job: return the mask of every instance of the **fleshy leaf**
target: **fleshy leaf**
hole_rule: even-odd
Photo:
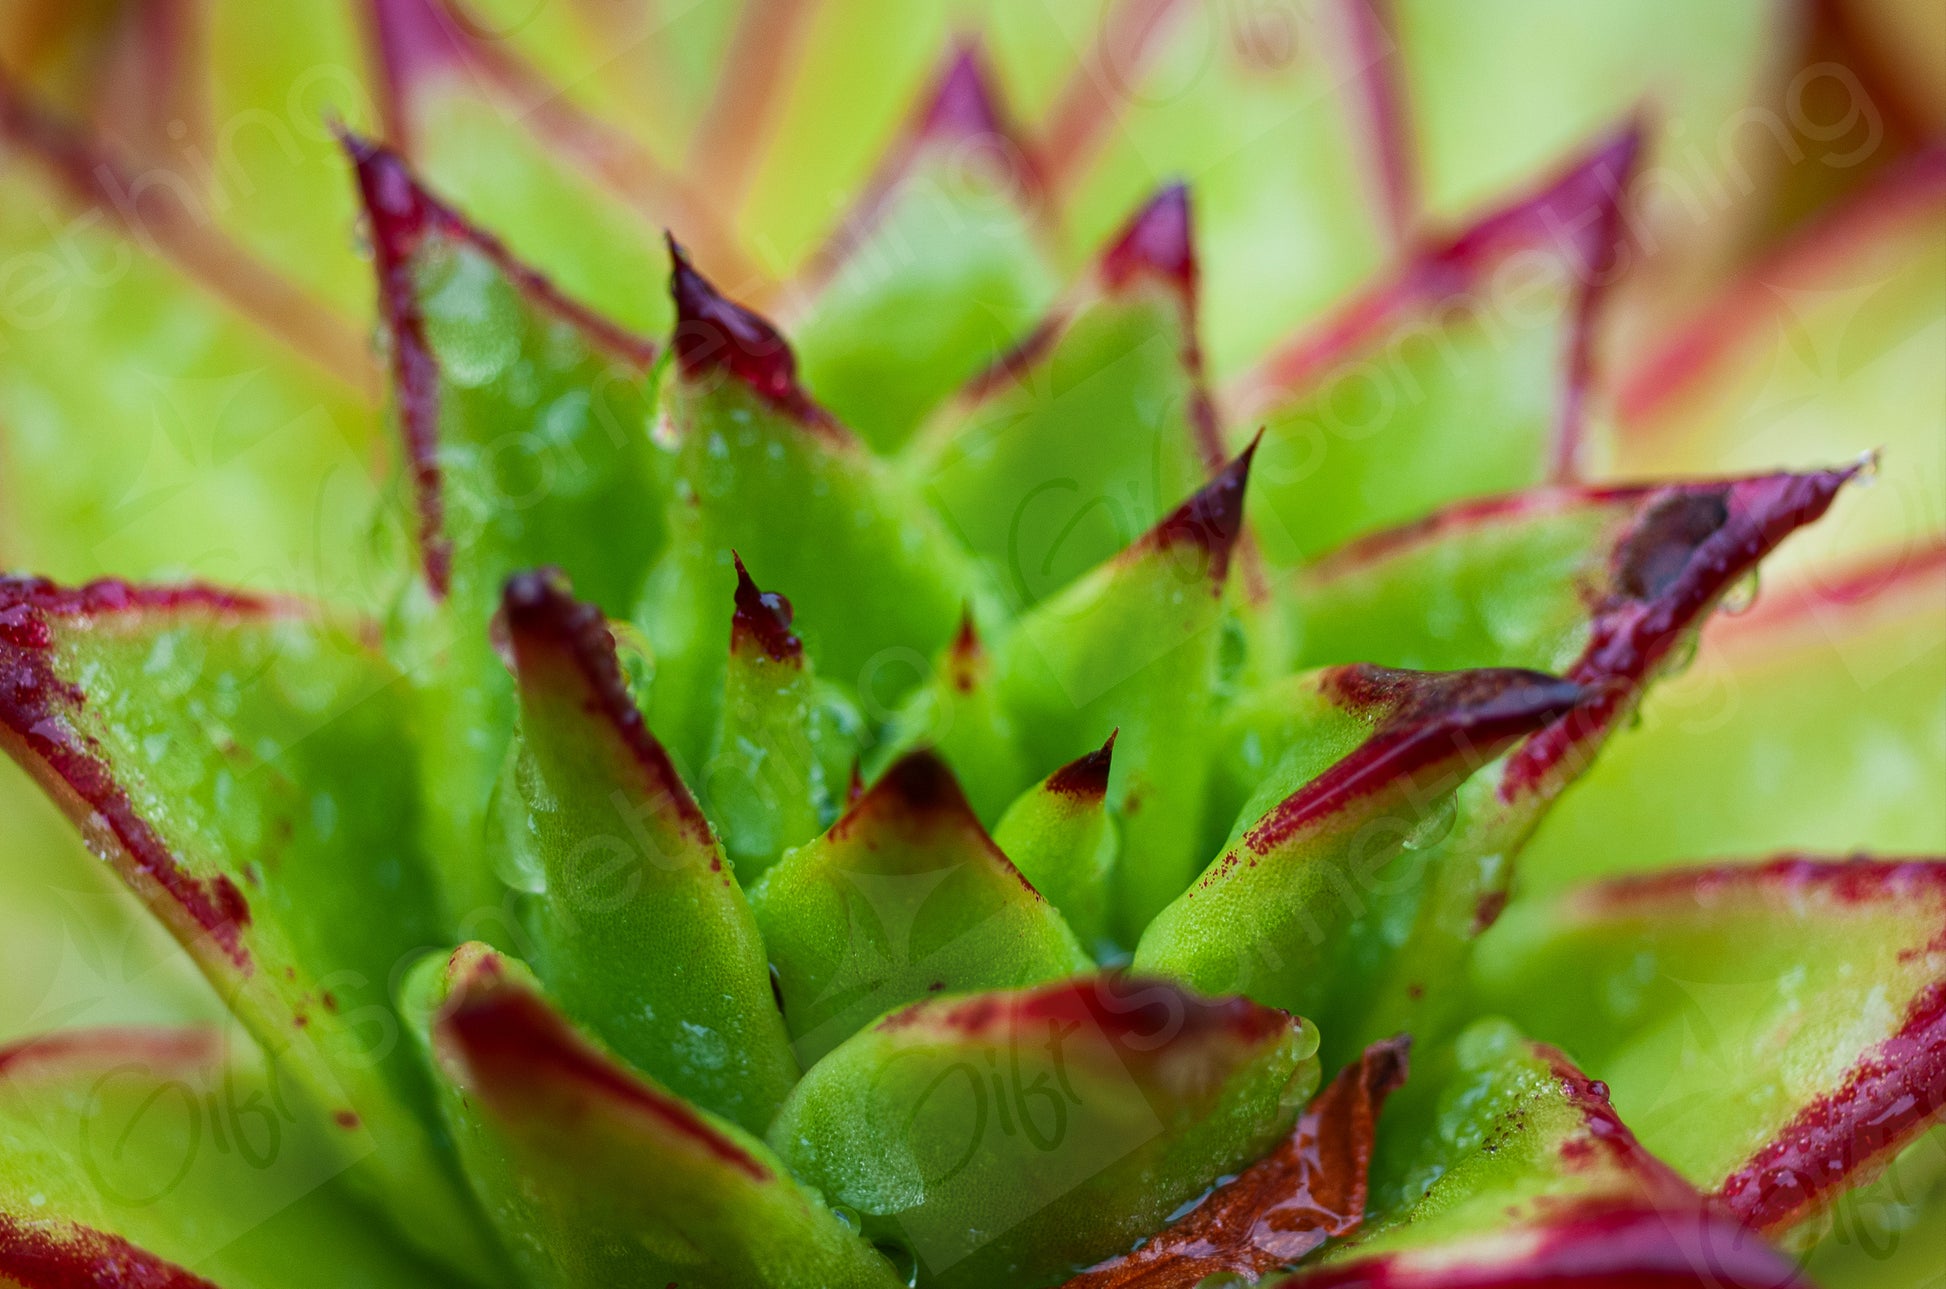
[[[412,658],[425,726],[428,847],[440,862],[452,924],[498,910],[502,896],[482,850],[487,805],[511,738],[515,702],[503,668],[493,654],[486,628],[507,575],[544,564],[572,568],[584,593],[615,614],[628,610],[667,537],[661,511],[664,466],[648,435],[654,407],[653,346],[574,304],[422,188],[396,155],[375,144],[347,138],[371,233],[398,417],[416,511],[416,543],[430,603],[411,597],[394,632],[396,649]]]
[[[350,1281],[375,1289],[412,1289],[442,1278],[398,1245],[368,1210],[350,1202],[336,1179],[350,1161],[342,1131],[304,1113],[301,1093],[246,1045],[231,1047],[215,1029],[116,1029],[61,1032],[0,1050],[0,1278],[30,1286],[139,1286],[143,1289],[207,1289],[206,1275],[228,1289],[336,1289]]]
[[[774,968],[786,1020],[806,1068],[872,1019],[932,992],[1019,987],[1064,977],[1091,965],[1071,929],[988,838],[945,764],[929,752],[916,752],[895,763],[821,838],[785,856],[753,888],[750,899]]]
[[[1215,1189],[1188,1214],[1132,1252],[1097,1266],[1066,1282],[1062,1289],[1195,1289],[1209,1277],[1225,1274],[1253,1278],[1294,1264],[1330,1239],[1351,1235],[1363,1222],[1377,1119],[1387,1097],[1406,1080],[1408,1039],[1372,1045],[1355,1064],[1347,1066],[1303,1112],[1292,1132],[1276,1150]]]
[[[1620,228],[1619,201],[1641,139],[1633,126],[1608,139],[1548,187],[1423,250],[1394,275],[1270,356],[1227,400],[1233,421],[1266,424],[1260,482],[1250,511],[1268,558],[1278,565],[1308,560],[1362,534],[1407,521],[1443,504],[1534,485],[1570,470],[1580,438],[1588,373],[1591,315],[1599,286],[1611,272]]]
[[[1641,725],[1614,744],[1548,816],[1521,859],[1523,890],[1555,890],[1574,881],[1704,858],[1730,860],[1808,847],[1838,853],[1854,846],[1883,853],[1946,853],[1946,819],[1931,788],[1946,779],[1946,741],[1940,734],[1946,703],[1946,546],[1831,581],[1807,593],[1770,589],[1752,610],[1713,622],[1691,667],[1667,678],[1644,707]]]
[[[242,1021],[312,1103],[365,1145],[358,1178],[429,1251],[460,1266],[480,1266],[477,1223],[432,1132],[423,1073],[385,1038],[397,1030],[387,991],[396,964],[439,934],[435,893],[414,838],[418,803],[410,751],[388,692],[398,676],[359,639],[295,607],[201,587],[141,588],[106,582],[66,591],[42,581],[0,580],[0,741],[70,815],[91,845],[184,946]]]
[[[869,183],[859,202],[803,276],[813,301],[797,327],[805,376],[839,417],[879,452],[896,450],[948,394],[997,359],[1053,297],[1052,274],[1037,244],[1040,232],[1038,181],[1030,156],[1006,123],[978,46],[957,49],[925,104]]]
[[[1334,1253],[1323,1268],[1275,1282],[1313,1289],[1448,1289],[1513,1289],[1517,1286],[1604,1289],[1650,1285],[1728,1289],[1802,1289],[1792,1264],[1699,1195],[1637,1142],[1609,1104],[1608,1093],[1551,1048],[1524,1040],[1503,1021],[1484,1021],[1469,1029],[1450,1052],[1421,1066],[1413,1082],[1390,1106],[1371,1177],[1374,1212],[1352,1244]]]
[[[1176,499],[1199,488],[1222,453],[1197,343],[1197,265],[1186,189],[1171,186],[1145,203],[1100,257],[1091,279],[1013,350],[976,378],[923,431],[909,466],[948,525],[990,568],[1003,593],[1020,605],[1042,601],[1156,524]]]
[[[1014,862],[1025,878],[1053,904],[1086,945],[1105,944],[1117,835],[1106,806],[1116,734],[1112,733],[1102,747],[1063,766],[1020,797],[1007,810],[994,831],[995,842]]]
[[[981,820],[996,821],[1029,777],[1023,761],[1020,736],[998,690],[994,661],[968,608],[957,633],[935,660],[930,677],[894,712],[881,754],[888,761],[917,748],[931,748],[950,765]]]
[[[531,915],[537,967],[566,1011],[598,1033],[617,1053],[685,1098],[754,1132],[766,1126],[798,1074],[771,991],[763,943],[743,894],[725,864],[712,828],[628,693],[608,626],[596,607],[576,601],[555,576],[525,573],[508,582],[503,611],[519,693],[523,742],[536,761],[538,784],[527,802],[543,885]]]
[[[1760,866],[1673,871],[1576,888],[1551,901],[1521,906],[1480,952],[1478,971],[1489,1002],[1562,1042],[1614,1089],[1618,1104],[1644,1142],[1748,1224],[1774,1235],[1789,1232],[1885,1165],[1896,1151],[1946,1115],[1946,861],[1895,863],[1785,859]],[[1588,981],[1572,1005],[1543,981]]]
[[[1352,6],[1305,2],[1270,10],[1134,0],[1098,7],[1100,29],[1080,59],[1050,113],[1046,151],[1050,183],[1061,202],[1070,255],[1084,254],[1144,192],[1172,179],[1184,178],[1196,193],[1205,239],[1209,351],[1219,373],[1230,373],[1257,356],[1296,320],[1312,316],[1380,268],[1390,247],[1386,220],[1364,179],[1355,97],[1372,56],[1352,28]],[[1047,6],[1023,5],[1033,15],[1030,41],[1049,43]]]
[[[889,675],[883,650],[899,646],[929,656],[952,636],[963,602],[961,558],[916,505],[900,496],[876,460],[801,387],[789,345],[766,320],[723,297],[672,244],[677,321],[664,407],[679,441],[679,486],[697,514],[696,550],[670,586],[660,587],[645,611],[644,625],[655,640],[664,600],[709,605],[708,622],[716,623],[716,607],[731,601],[735,584],[731,549],[790,593],[802,617],[800,635],[820,673],[890,708],[910,677]]]
[[[1933,287],[1946,272],[1946,146],[1934,144],[1766,258],[1625,375],[1617,394],[1617,422],[1607,444],[1607,469],[1625,476],[1768,469],[1877,452],[1879,492],[1845,498],[1815,539],[1790,553],[1778,570],[1874,562],[1946,539],[1946,463],[1939,452],[1936,408],[1946,397],[1946,370],[1934,360],[1946,330],[1946,301]]]
[[[74,127],[15,93],[0,75],[0,145],[9,178],[0,195],[0,256],[32,271],[33,285],[0,320],[0,343],[7,360],[0,396],[6,467],[0,490],[0,563],[75,582],[113,572],[126,576],[201,575],[248,587],[298,589],[362,606],[376,603],[390,571],[365,541],[377,492],[367,475],[371,367],[362,337],[333,315],[311,328],[315,308],[284,316],[290,286],[183,212],[166,177],[144,201],[134,199],[136,178]]]
[[[1538,673],[1506,670],[1427,674],[1348,666],[1320,677],[1323,695],[1339,710],[1331,727],[1311,731],[1280,758],[1244,810],[1222,856],[1147,928],[1135,953],[1134,969],[1177,979],[1205,993],[1239,992],[1266,1003],[1312,1014],[1360,1016],[1377,975],[1434,883],[1436,871],[1425,866],[1439,827],[1451,827],[1458,789],[1481,767],[1588,698],[1581,686]],[[1347,725],[1366,734],[1341,756]]]
[[[813,839],[840,810],[843,774],[856,755],[855,738],[848,738],[839,717],[822,699],[800,640],[792,633],[793,609],[783,593],[761,591],[739,559],[734,561],[738,577],[721,721],[713,752],[699,776],[706,812],[720,829],[724,850],[746,886],[786,850]]]
[[[1252,453],[1248,450],[1129,548],[1024,616],[1008,640],[999,663],[1001,691],[1032,766],[1059,766],[1098,746],[1104,730],[1120,728],[1108,800],[1121,834],[1114,935],[1124,945],[1195,876],[1194,846],[1204,804],[1208,744],[1223,641],[1223,597],[1240,528]]]
[[[908,467],[946,522],[989,567],[1003,593],[1022,606],[1042,600],[1138,537],[1180,497],[1197,489],[1222,455],[1213,410],[1203,384],[1195,327],[1196,270],[1188,192],[1179,186],[1162,190],[1136,213],[1098,260],[1090,280],[1011,352],[977,377],[923,430]]]
[[[1164,983],[1112,977],[1086,977],[1013,993],[986,993],[918,1002],[852,1037],[815,1067],[788,1102],[770,1136],[788,1166],[830,1199],[860,1213],[867,1236],[910,1252],[929,1286],[1040,1284],[1072,1267],[1128,1246],[1217,1179],[1255,1159],[1289,1130],[1300,1106],[1317,1086],[1316,1035],[1306,1022],[1241,999],[1206,1000]]]
[[[901,1282],[884,1259],[792,1179],[761,1141],[628,1068],[580,1034],[541,994],[524,966],[477,943],[423,963],[407,983],[405,1007],[442,1080],[442,1106],[481,1202],[498,1226],[524,1282],[542,1289],[656,1289],[673,1283],[698,1289],[895,1289]]]

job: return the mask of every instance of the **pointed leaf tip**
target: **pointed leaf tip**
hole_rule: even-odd
[[[1098,799],[1105,797],[1112,767],[1112,756],[1119,729],[1115,729],[1102,746],[1065,765],[1048,778],[1047,787],[1050,791],[1069,796]]]
[[[1349,710],[1383,712],[1367,740],[1264,816],[1244,835],[1244,846],[1259,855],[1270,853],[1298,832],[1368,796],[1463,755],[1473,757],[1476,765],[1492,759],[1512,743],[1548,725],[1590,700],[1590,691],[1582,685],[1538,672],[1504,668],[1445,673],[1417,673],[1358,664],[1334,669],[1325,680],[1327,692]]]
[[[868,789],[848,817],[881,807],[891,807],[909,815],[954,815],[972,819],[973,813],[954,774],[942,758],[930,749],[919,749],[899,759]],[[842,820],[832,829],[835,834],[844,825]]]
[[[1845,468],[1799,474],[1784,473],[1670,487],[1650,494],[1632,528],[1614,545],[1612,592],[1595,608],[1586,647],[1566,675],[1592,692],[1571,718],[1552,725],[1516,752],[1501,781],[1501,798],[1511,801],[1548,781],[1574,750],[1600,737],[1643,689],[1685,633],[1699,626],[1714,604],[1790,534],[1822,517],[1841,488],[1868,467],[1862,460]]]
[[[672,233],[664,233],[672,262],[671,291],[678,315],[671,343],[681,371],[697,381],[721,371],[735,378],[766,401],[803,424],[829,430],[836,428],[828,413],[809,398],[798,382],[795,355],[784,337],[767,319],[727,298],[693,266],[686,251]]]
[[[776,662],[802,660],[802,643],[790,630],[793,618],[793,609],[789,599],[780,593],[761,591],[750,576],[740,556],[732,552],[738,579],[732,625],[732,647],[741,645],[758,649]]]
[[[1100,275],[1110,290],[1122,290],[1146,275],[1168,283],[1187,297],[1196,289],[1197,271],[1190,200],[1187,185],[1178,181],[1159,190],[1128,222],[1100,260]]]
[[[920,122],[918,132],[922,138],[971,138],[1006,134],[1006,128],[982,50],[977,40],[969,39],[959,43],[934,87],[931,98]]]
[[[1210,579],[1220,585],[1227,576],[1230,558],[1243,526],[1245,496],[1252,460],[1264,434],[1261,429],[1248,446],[1201,489],[1155,526],[1140,546],[1161,551],[1185,546],[1199,548],[1208,554]]]
[[[583,709],[603,718],[630,758],[642,769],[657,792],[664,795],[700,843],[711,843],[710,825],[676,771],[667,751],[649,730],[627,686],[607,619],[598,606],[575,599],[564,575],[553,569],[522,572],[508,579],[503,589],[502,615],[512,647],[513,669],[522,691],[558,684],[563,672],[574,677]]]

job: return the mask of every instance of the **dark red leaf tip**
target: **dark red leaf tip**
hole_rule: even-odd
[[[579,709],[604,720],[630,758],[643,770],[652,797],[667,803],[700,846],[714,844],[709,824],[664,749],[648,727],[627,686],[618,657],[615,639],[599,606],[576,600],[564,575],[557,570],[547,569],[517,573],[504,584],[501,613],[512,649],[516,679],[523,693],[565,670],[587,691]]]
[[[751,578],[740,556],[732,552],[738,579],[732,625],[732,648],[740,650],[757,649],[777,662],[802,662],[802,643],[791,631],[793,611],[790,601],[780,593],[761,591]]]
[[[1046,785],[1050,792],[1097,802],[1105,799],[1112,766],[1112,755],[1119,729],[1112,732],[1103,745],[1062,767],[1049,776]]]
[[[468,972],[460,976],[436,1023],[435,1043],[464,1066],[474,1092],[489,1104],[511,1102],[510,1110],[523,1111],[529,1098],[572,1098],[607,1104],[644,1117],[759,1183],[771,1180],[771,1169],[713,1126],[683,1100],[644,1083],[581,1036],[538,995],[498,973]],[[580,1120],[580,1114],[562,1105],[560,1113]]]
[[[928,139],[972,138],[1005,135],[1007,131],[981,47],[973,38],[958,43],[936,84],[918,127],[920,137]]]
[[[972,817],[972,811],[954,774],[942,758],[931,749],[920,749],[900,758],[870,787],[858,805],[861,810],[874,807],[891,807],[905,814],[918,816],[943,815]]]
[[[1465,775],[1495,758],[1510,745],[1590,701],[1590,691],[1576,683],[1537,672],[1501,668],[1445,673],[1399,671],[1360,664],[1333,669],[1324,679],[1325,693],[1350,710],[1371,713],[1376,719],[1372,734],[1358,747],[1281,802],[1244,834],[1243,847],[1258,855],[1267,854],[1305,830],[1367,798],[1408,783],[1422,791],[1456,787]],[[1232,850],[1212,873],[1219,877],[1233,868],[1238,852]],[[1442,783],[1419,783],[1416,777],[1437,768]]]
[[[798,382],[795,355],[779,330],[765,318],[724,296],[693,264],[673,233],[665,234],[672,261],[671,288],[677,316],[671,345],[683,375],[699,381],[721,373],[733,377],[773,406],[804,425],[831,432],[837,428],[829,413],[812,401]]]
[[[1136,549],[1167,550],[1189,547],[1202,550],[1208,556],[1208,576],[1219,588],[1227,575],[1232,553],[1243,528],[1245,495],[1253,457],[1264,435],[1261,428],[1248,446],[1200,490],[1157,524]]]
[[[919,1030],[930,1035],[949,1033],[962,1040],[1008,1043],[1021,1032],[1054,1021],[1100,1039],[1116,1050],[1117,1065],[1147,1066],[1181,1059],[1186,1052],[1232,1043],[1252,1047],[1279,1042],[1300,1024],[1288,1012],[1260,1005],[1242,996],[1205,998],[1167,980],[1108,972],[1017,990],[985,992],[962,998],[925,999],[889,1014],[872,1028],[881,1033]]]
[[[1190,198],[1187,186],[1179,182],[1160,189],[1132,217],[1101,257],[1099,270],[1102,281],[1110,290],[1120,291],[1147,277],[1162,281],[1187,297],[1194,294],[1197,277]]]

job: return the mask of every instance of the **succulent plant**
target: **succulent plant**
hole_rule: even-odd
[[[1946,859],[1946,483],[1939,471],[1946,161],[1922,5],[1607,5],[1094,2],[577,4],[17,3],[0,15],[0,543],[0,743],[27,774],[6,779],[0,1074],[0,1282],[32,1289],[354,1286],[1427,1286],[1936,1284],[1946,1203]],[[189,983],[137,916],[157,922],[211,988]],[[31,778],[95,856],[77,859]]]

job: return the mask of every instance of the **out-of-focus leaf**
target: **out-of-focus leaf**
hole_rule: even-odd
[[[1180,498],[1201,486],[1223,455],[1202,374],[1196,330],[1196,264],[1187,191],[1179,186],[1163,190],[1141,207],[1103,252],[1088,279],[1015,349],[978,376],[928,424],[913,447],[908,470],[946,522],[988,567],[1004,595],[1022,607],[1044,599],[1140,536]]]
[[[1888,863],[1785,859],[1754,867],[1678,870],[1576,888],[1554,899],[1515,907],[1475,959],[1486,1002],[1558,1041],[1613,1088],[1618,1105],[1644,1143],[1751,1226],[1776,1236],[1799,1226],[1854,1182],[1868,1178],[1946,1111],[1946,861]],[[1586,984],[1571,993],[1549,985],[1569,978]]]
[[[536,761],[527,798],[529,837],[543,885],[532,902],[536,966],[567,1012],[597,1033],[623,1057],[693,1102],[754,1132],[766,1126],[798,1073],[771,989],[763,942],[709,823],[628,693],[608,628],[597,607],[576,601],[557,578],[525,573],[507,584],[503,613],[519,692],[524,748]]]
[[[750,899],[773,964],[786,1020],[806,1068],[872,1019],[932,992],[1020,987],[1068,976],[1091,965],[1071,929],[986,835],[946,766],[931,753],[917,751],[896,763],[819,839],[786,855],[753,888]]]
[[[1531,486],[1572,471],[1585,419],[1593,308],[1614,263],[1621,226],[1620,201],[1641,143],[1639,127],[1630,126],[1606,138],[1547,186],[1454,234],[1428,243],[1393,274],[1274,352],[1231,393],[1226,405],[1233,425],[1267,425],[1251,515],[1268,558],[1278,565],[1312,559],[1353,538],[1415,518],[1443,504]]]
[[[227,1289],[412,1289],[449,1281],[398,1245],[370,1210],[350,1203],[338,1181],[352,1154],[331,1128],[303,1112],[302,1093],[246,1046],[233,1048],[215,1029],[103,1029],[62,1032],[0,1050],[0,1274],[30,1286],[157,1286],[161,1289],[201,1289],[205,1275]],[[137,1250],[187,1270],[169,1271]]]
[[[982,821],[996,821],[1030,776],[1025,767],[1019,733],[997,687],[994,662],[969,608],[954,639],[939,653],[926,680],[892,715],[881,755],[888,761],[920,747],[932,749],[950,765]]]
[[[830,241],[806,269],[798,289],[812,293],[807,309],[794,326],[806,381],[836,415],[881,453],[899,448],[933,406],[1000,357],[1030,326],[1055,293],[1042,246],[1039,182],[1029,155],[1005,120],[978,48],[961,48]],[[802,156],[822,164],[825,155],[813,149]]]
[[[774,1125],[770,1140],[796,1175],[861,1216],[867,1235],[910,1252],[928,1284],[949,1287],[1044,1283],[1071,1267],[1124,1249],[1218,1179],[1254,1160],[1285,1134],[1317,1083],[1316,1034],[1304,1021],[1239,999],[1207,1000],[1158,982],[1107,977],[1078,979],[1014,993],[985,993],[916,1003],[852,1037],[812,1069]]]
[[[657,1082],[636,1073],[581,1035],[542,995],[524,966],[477,943],[423,963],[406,983],[405,1009],[442,1080],[441,1105],[479,1199],[500,1231],[523,1283],[542,1289],[659,1289],[672,1283],[699,1289],[894,1289],[902,1283],[884,1259],[795,1181],[759,1139],[681,1099]]]
[[[477,1223],[427,1119],[431,1109],[422,1074],[398,1044],[398,1022],[388,999],[393,972],[412,951],[439,938],[435,891],[416,839],[416,779],[393,692],[398,676],[359,639],[292,606],[199,587],[143,588],[100,582],[74,591],[20,580],[0,583],[0,741],[71,815],[87,839],[191,954],[230,1006],[316,1109],[331,1113],[358,1159],[357,1179],[429,1251],[459,1267],[482,1266]]]

